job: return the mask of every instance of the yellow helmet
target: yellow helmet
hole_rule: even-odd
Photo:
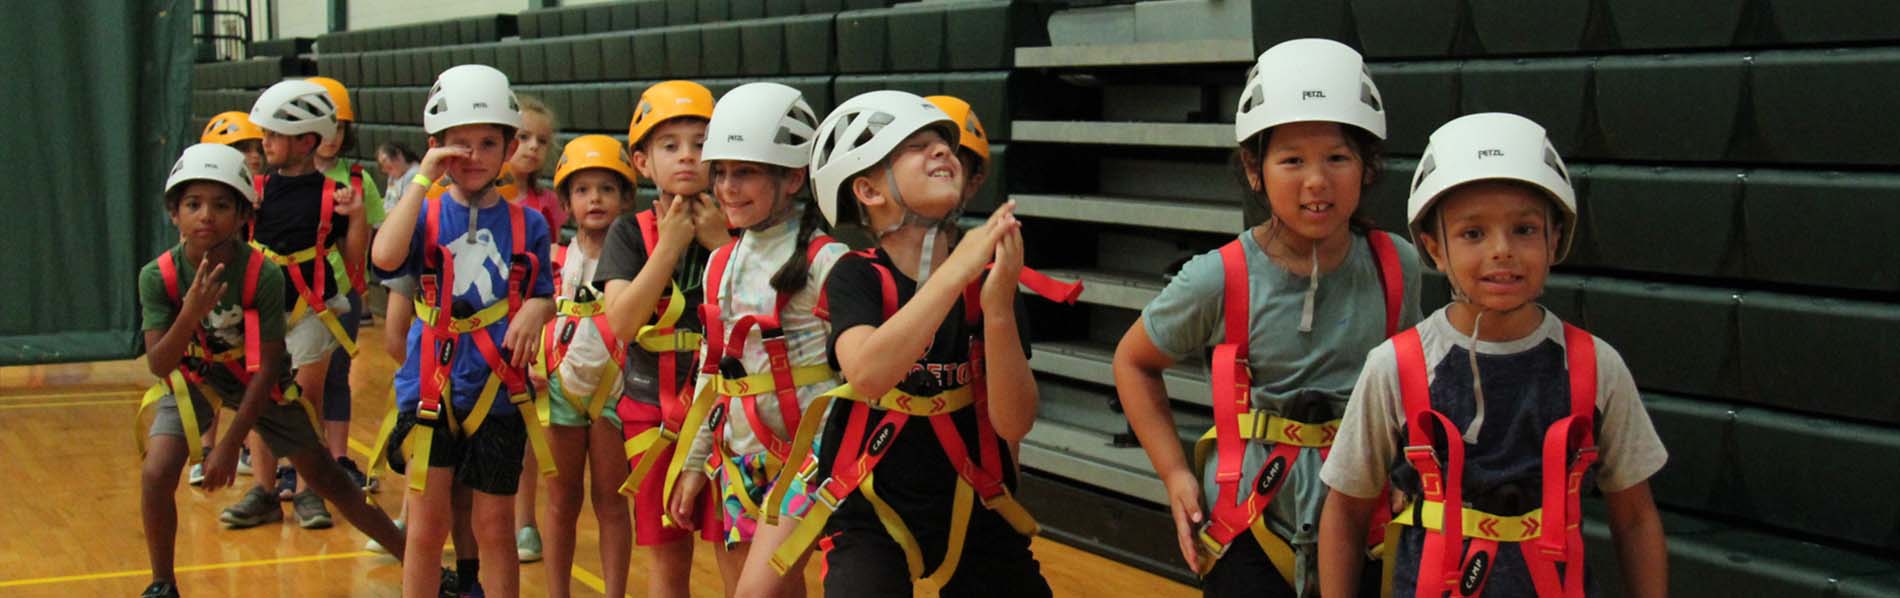
[[[327,92],[336,106],[336,117],[338,121],[354,121],[354,114],[350,98],[346,88],[338,81],[332,78],[320,76],[306,78],[309,81],[321,85]]]
[[[596,134],[579,137],[568,142],[557,164],[553,181],[557,189],[572,173],[591,168],[604,168],[620,174],[630,187],[638,179],[631,167],[625,146],[609,136]]]
[[[967,102],[953,96],[937,95],[925,98],[949,115],[962,129],[959,139],[960,146],[973,152],[980,157],[986,167],[991,158],[988,136],[977,115]]]
[[[715,102],[712,93],[702,85],[690,81],[674,80],[656,84],[648,88],[641,96],[636,106],[629,126],[628,147],[637,147],[647,133],[659,124],[668,120],[681,117],[697,117],[711,121]]]
[[[201,143],[231,144],[247,140],[263,140],[263,131],[251,122],[247,113],[238,111],[231,111],[216,115],[209,122],[201,135]]]

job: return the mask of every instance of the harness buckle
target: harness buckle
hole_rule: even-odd
[[[842,499],[836,497],[831,491],[830,486],[836,481],[836,477],[825,480],[827,481],[820,486],[818,491],[813,493],[814,497],[828,509],[835,512],[839,507]]]
[[[748,376],[748,372],[742,362],[736,357],[729,355],[725,355],[720,358],[717,368],[720,374],[723,378],[730,380],[737,380],[742,379]]]

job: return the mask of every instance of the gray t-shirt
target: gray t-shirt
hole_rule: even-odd
[[[1280,413],[1294,397],[1310,396],[1337,416],[1343,409],[1361,369],[1364,351],[1385,340],[1386,307],[1378,266],[1367,242],[1356,234],[1346,259],[1335,271],[1321,274],[1311,332],[1298,331],[1310,278],[1276,266],[1248,232],[1240,236],[1248,267],[1250,310],[1248,359],[1252,375],[1251,398],[1253,407]],[[1176,361],[1198,355],[1224,341],[1223,293],[1224,273],[1218,250],[1192,258],[1142,314],[1147,333],[1157,348]],[[1302,579],[1295,581],[1295,588],[1316,585],[1318,515],[1327,489],[1319,482],[1319,450],[1303,450],[1290,476],[1266,511],[1269,528],[1294,543]],[[1404,294],[1400,317],[1401,330],[1419,321],[1419,264],[1416,250],[1404,240],[1393,237],[1401,265]],[[1251,442],[1245,453],[1239,499],[1245,500],[1271,446]],[[1201,472],[1204,500],[1211,505],[1219,496],[1213,475],[1219,461],[1214,455]]]

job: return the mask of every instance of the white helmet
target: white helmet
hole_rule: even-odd
[[[1282,42],[1263,52],[1249,72],[1238,103],[1235,128],[1236,142],[1242,142],[1268,128],[1292,122],[1323,121],[1355,126],[1382,140],[1386,137],[1386,117],[1381,97],[1360,54],[1344,44],[1328,39],[1306,38]]]
[[[813,185],[820,209],[828,222],[837,226],[841,186],[847,179],[883,162],[900,143],[914,133],[927,127],[938,127],[952,148],[958,145],[960,126],[948,114],[924,98],[903,91],[879,90],[858,95],[838,106],[819,127],[811,159]]]
[[[1433,206],[1447,191],[1463,184],[1486,180],[1505,180],[1521,182],[1546,192],[1562,210],[1563,226],[1555,260],[1560,262],[1567,256],[1578,225],[1576,195],[1565,165],[1540,125],[1520,115],[1493,112],[1467,115],[1448,122],[1434,132],[1420,160],[1411,185],[1407,206],[1409,227],[1415,243]]]
[[[788,168],[803,168],[811,161],[811,145],[818,121],[813,111],[797,89],[779,83],[757,82],[737,86],[719,99],[712,113],[701,161],[736,160],[766,163]]]
[[[492,124],[517,129],[523,124],[518,102],[506,75],[493,67],[469,64],[456,66],[443,71],[437,78],[429,93],[423,114],[424,128],[428,134],[435,135],[453,127],[471,124]]]
[[[245,206],[255,205],[257,192],[253,182],[253,176],[246,165],[243,153],[227,145],[215,143],[199,143],[186,148],[172,167],[165,186],[165,192],[169,194],[189,182],[201,180],[216,182],[232,187],[246,202]]]
[[[250,121],[262,129],[284,135],[295,136],[310,133],[318,134],[325,143],[336,135],[338,127],[337,106],[324,87],[317,83],[306,80],[285,80],[272,85],[261,94],[249,114]]]

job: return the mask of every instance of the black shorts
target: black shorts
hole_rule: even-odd
[[[1252,597],[1283,597],[1292,598],[1298,596],[1291,581],[1282,577],[1251,532],[1243,532],[1236,537],[1221,558],[1202,580],[1203,598]],[[1383,569],[1380,561],[1368,561],[1362,566],[1358,596],[1365,598],[1376,598],[1382,595]]]
[[[525,424],[518,414],[497,414],[491,413],[473,435],[459,438],[445,427],[438,427],[431,437],[429,467],[453,468],[456,483],[477,491],[497,495],[513,495],[517,492],[527,440]],[[401,412],[387,445],[386,456],[393,471],[406,475],[407,456],[401,451],[404,441],[418,423],[414,410]]]
[[[1053,595],[1030,548],[1030,538],[1017,533],[996,514],[978,505],[972,514],[969,532],[955,573],[938,594],[943,597],[1002,598],[1047,598]],[[826,537],[822,544],[824,594],[828,596],[912,596],[913,588],[904,551],[881,527],[852,526],[837,531]],[[925,547],[926,575],[932,573],[944,547]]]

